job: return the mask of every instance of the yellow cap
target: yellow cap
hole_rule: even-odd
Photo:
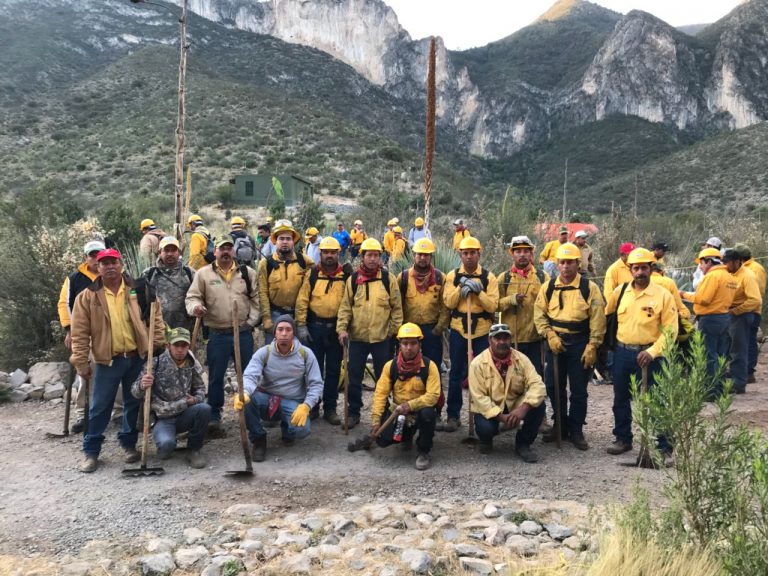
[[[432,254],[435,252],[435,245],[430,239],[426,238],[421,238],[415,242],[414,246],[412,251],[415,253]]]
[[[192,224],[198,222],[202,223],[203,221],[201,217],[197,214],[193,214],[188,217],[187,222],[187,227],[191,227]]]
[[[581,258],[581,254],[579,249],[574,243],[567,242],[559,246],[556,252],[556,260],[573,260]]]
[[[176,246],[178,249],[180,246],[179,241],[175,237],[171,236],[166,236],[161,239],[159,246],[159,250],[162,251],[166,246],[171,245]]]
[[[340,251],[341,249],[340,244],[334,237],[330,236],[322,239],[319,245],[319,250],[333,250]]]
[[[656,259],[654,255],[651,251],[641,247],[634,249],[628,256],[627,261],[627,265],[648,263],[649,264],[656,262]]]
[[[387,226],[393,226],[397,225],[397,223],[395,219],[391,219],[387,222]]]
[[[718,249],[710,247],[711,248],[706,248],[700,251],[695,261],[698,265],[702,259],[707,258],[715,258],[719,260],[721,257],[720,251]]]
[[[367,238],[361,245],[360,252],[371,251],[377,251],[382,252],[382,247],[378,240],[371,238]]]
[[[424,219],[420,217],[417,217],[414,222],[415,226],[423,226],[425,223]]]
[[[467,236],[461,240],[459,246],[459,250],[474,249],[481,250],[481,246],[480,242],[476,238],[471,236]]]
[[[317,235],[319,234],[319,230],[315,227],[310,227],[306,229],[305,234],[307,236],[312,236]]]
[[[273,243],[276,243],[278,236],[282,233],[289,232],[292,234],[294,242],[298,242],[300,239],[300,234],[294,229],[292,224],[290,220],[285,219],[281,219],[276,221],[270,237]]]
[[[360,219],[354,221],[354,225],[361,225],[362,227],[363,223]]]
[[[397,234],[402,234],[402,229],[400,226],[396,226],[393,228],[393,232]]]
[[[247,226],[245,221],[242,217],[236,216],[231,219],[230,223],[232,227],[239,226],[239,227],[243,227]]]
[[[151,226],[155,226],[154,220],[150,219],[143,219],[140,224],[140,230],[143,230]]]
[[[397,335],[397,339],[400,340],[406,338],[418,338],[419,340],[423,339],[423,334],[419,326],[413,323],[406,323],[401,326],[398,331]]]

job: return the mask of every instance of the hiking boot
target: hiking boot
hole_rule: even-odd
[[[84,473],[91,473],[95,471],[98,467],[98,460],[96,457],[92,457],[88,456],[90,457],[86,457],[80,467],[80,471]]]
[[[262,436],[256,437],[252,444],[251,453],[253,462],[264,462],[266,455],[266,449],[267,439],[266,435]]]
[[[556,442],[557,439],[555,427],[551,427],[546,433],[542,434],[542,442],[549,443]],[[569,438],[567,433],[563,433],[561,438],[564,440],[568,440]]]
[[[80,419],[71,426],[70,430],[72,434],[81,434],[84,430],[84,420]]]
[[[589,449],[589,445],[586,440],[583,434],[573,434],[569,436],[571,442],[578,450],[585,451]]]
[[[349,415],[348,418],[348,429],[352,429],[360,423],[360,416],[358,415]]]
[[[493,443],[491,442],[479,442],[478,445],[480,454],[489,454],[492,452],[493,448]]]
[[[400,443],[400,445],[401,451],[405,452],[409,452],[412,450],[413,446],[413,437],[409,437],[411,438],[403,438],[403,439]]]
[[[141,453],[134,448],[124,448],[124,462],[128,464],[138,462],[141,458]]]
[[[309,417],[311,421],[313,421],[317,420],[320,416],[320,409],[319,404],[313,407],[310,411]]]
[[[295,443],[295,437],[290,437],[284,436],[280,438],[284,446],[293,446]]]
[[[419,453],[416,460],[415,465],[415,469],[422,471],[428,469],[431,465],[431,457],[429,453]]]
[[[188,463],[190,467],[196,469],[200,469],[205,468],[207,464],[206,460],[202,454],[200,450],[189,450],[186,457]]]
[[[459,420],[454,418],[448,418],[446,422],[443,427],[443,432],[455,432],[459,428],[461,424]]]
[[[324,420],[333,426],[337,426],[341,424],[341,420],[335,411],[331,411],[325,410],[323,416]]]
[[[539,458],[537,453],[531,449],[530,445],[520,444],[522,445],[516,445],[515,452],[524,462],[529,463],[533,463],[538,462]]]
[[[753,384],[757,383],[756,376],[755,378],[755,373],[750,373],[748,377],[747,383],[749,384]]]
[[[632,444],[621,440],[615,440],[606,450],[607,453],[611,455],[619,455],[632,450]]]

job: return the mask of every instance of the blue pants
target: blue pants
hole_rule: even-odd
[[[699,329],[703,335],[707,361],[707,371],[710,376],[714,377],[719,369],[719,357],[727,358],[730,346],[729,328],[730,324],[730,314],[713,314],[699,316],[697,321]],[[722,394],[722,380],[723,376],[722,373],[719,379],[713,381],[711,394],[718,395]]]
[[[246,425],[250,441],[254,442],[257,437],[267,436],[261,421],[268,419],[268,407],[270,394],[257,391],[251,397],[251,401],[245,407]],[[291,424],[291,417],[298,406],[303,401],[281,398],[280,406],[272,419],[280,421],[282,436],[285,439],[305,438],[310,432],[311,420],[308,416],[304,426],[296,427]]]
[[[220,422],[222,408],[224,404],[224,377],[230,359],[234,359],[234,339],[232,333],[219,333],[211,331],[207,347],[207,360],[209,369],[208,402],[211,408],[211,420]],[[241,364],[243,371],[248,364],[253,354],[254,343],[251,329],[247,328],[239,333],[239,337],[241,357]]]
[[[307,325],[312,341],[308,344],[317,359],[321,375],[324,377],[323,405],[325,412],[335,412],[337,407],[338,389],[343,353],[343,349],[338,340],[335,324],[316,322]]]
[[[372,343],[357,341],[350,341],[349,348],[349,363],[348,367],[349,377],[349,416],[359,416],[363,405],[362,398],[362,383],[365,372],[365,365],[368,355],[372,354],[374,373],[377,382],[386,362],[392,358],[390,340],[385,340],[380,342]]]
[[[459,419],[463,403],[462,381],[468,376],[467,354],[468,350],[468,343],[458,330],[450,329],[449,351],[451,366],[449,376],[449,382],[447,404],[447,415],[449,419]],[[488,336],[484,335],[472,339],[473,358],[477,356],[489,347]]]
[[[110,365],[95,363],[91,385],[91,403],[89,411],[89,426],[88,431],[83,440],[83,453],[89,457],[98,457],[104,440],[104,433],[108,427],[118,387],[122,383],[123,397],[123,412],[122,425],[117,437],[120,444],[123,448],[135,448],[138,437],[138,431],[136,427],[141,400],[135,398],[130,392],[132,384],[138,377],[144,362],[139,356],[131,358],[115,357]]]
[[[403,441],[410,441],[418,431],[416,441],[417,449],[419,453],[428,453],[432,450],[436,421],[436,409],[433,407],[426,407],[416,412],[416,419],[412,426],[406,426],[403,431]],[[386,447],[394,443],[394,432],[396,424],[396,419],[386,428],[381,433],[377,439],[377,444],[382,447]],[[380,420],[379,424],[383,423],[391,414],[388,408]]]
[[[153,427],[153,439],[159,454],[169,454],[174,451],[177,441],[176,437],[178,433],[189,432],[187,443],[187,449],[195,451],[200,450],[204,442],[211,413],[211,407],[205,403],[191,405],[180,414],[174,417],[158,419]]]
[[[430,359],[439,367],[441,366],[443,359],[443,348],[442,335],[436,336],[431,332],[435,328],[435,324],[421,324],[420,328],[424,337],[421,342],[421,346],[422,355]]]
[[[539,375],[543,375],[543,372],[541,362],[541,351],[542,341],[535,341],[537,342],[522,343],[518,343],[518,351],[524,354],[531,362]]]
[[[630,387],[631,378],[634,374],[639,390],[642,380],[642,371],[637,362],[637,356],[638,352],[617,346],[614,354],[613,377],[613,386],[614,392],[613,411],[615,424],[613,433],[617,440],[632,444],[633,439],[632,424],[631,394]],[[655,376],[661,369],[661,357],[656,359],[648,366],[648,389],[652,388],[655,382]],[[657,440],[658,448],[662,450],[669,448],[669,443],[665,436],[659,436]]]
[[[582,364],[581,357],[588,342],[587,338],[568,341],[564,340],[565,352],[555,356],[548,349],[546,358],[547,364],[546,368],[545,381],[547,392],[554,412],[554,362],[556,357],[559,371],[560,425],[563,436],[572,435],[579,436],[583,434],[583,429],[586,419],[588,394],[587,387],[589,376],[591,369],[585,369]],[[568,408],[567,385],[570,385],[570,412]]]
[[[740,315],[730,315],[730,321],[728,333],[730,340],[730,348],[729,352],[730,360],[730,375],[733,381],[734,390],[741,391],[746,389],[748,374],[749,348],[749,343],[750,329],[753,322],[754,313],[745,313]]]
[[[761,314],[753,313],[752,316],[752,322],[749,328],[748,362],[748,374],[753,375],[756,369],[758,354],[759,348],[758,350],[757,336],[761,321]]]
[[[531,408],[523,420],[522,425],[517,429],[515,440],[516,446],[529,446],[533,444],[537,436],[538,432],[547,410],[543,401],[539,406]],[[500,422],[494,418],[490,420],[481,415],[476,413],[474,417],[476,433],[480,442],[487,444],[492,443],[493,437],[499,434]]]

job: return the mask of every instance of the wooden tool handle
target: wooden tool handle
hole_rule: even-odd
[[[371,435],[372,439],[377,439],[386,428],[391,424],[399,414],[397,407],[395,407],[390,415],[378,428],[375,434]]]
[[[252,471],[252,463],[247,434],[245,414],[245,406],[244,389],[239,334],[240,334],[237,316],[237,302],[233,299],[232,306],[232,327],[236,374],[237,378],[239,400],[243,407],[239,412],[239,423],[241,442],[246,463],[246,471]]]
[[[141,466],[146,469],[147,460],[148,446],[149,426],[151,406],[152,386],[144,390],[145,394],[143,410],[143,428],[142,451],[142,457]],[[150,312],[148,342],[147,358],[146,365],[146,374],[153,375],[154,335],[154,328],[156,308],[157,302],[153,301],[150,306]]]
[[[191,337],[190,351],[194,354],[196,353],[197,342],[198,340],[201,323],[201,317],[196,317]]]

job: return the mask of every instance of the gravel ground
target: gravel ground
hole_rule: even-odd
[[[0,405],[1,434],[0,449],[0,554],[53,556],[74,553],[90,540],[131,538],[147,532],[176,538],[185,527],[216,527],[220,511],[237,502],[259,503],[273,509],[291,511],[340,506],[346,497],[359,496],[366,500],[389,495],[405,501],[428,496],[458,502],[536,497],[579,501],[586,504],[603,504],[626,500],[637,476],[656,493],[663,482],[660,472],[623,467],[618,463],[633,461],[636,452],[613,458],[604,452],[612,440],[611,387],[591,386],[586,434],[592,449],[582,453],[566,442],[560,451],[552,444],[535,443],[542,459],[535,465],[526,465],[514,456],[512,433],[497,439],[492,455],[482,456],[471,446],[460,443],[467,433],[466,425],[453,434],[437,432],[431,469],[422,473],[414,469],[415,452],[408,455],[395,447],[355,453],[347,452],[346,443],[369,428],[367,419],[346,437],[341,429],[318,420],[309,438],[289,448],[278,442],[279,429],[271,429],[266,462],[255,465],[255,478],[244,482],[222,476],[226,470],[244,468],[235,415],[226,413],[227,438],[210,440],[203,449],[210,462],[206,470],[189,470],[180,452],[164,463],[165,475],[130,479],[120,475],[124,465],[116,442],[114,425],[110,427],[98,472],[88,475],[79,473],[80,439],[46,440],[45,431],[60,431],[63,406],[34,402]],[[768,391],[764,384],[751,385],[747,395],[735,397],[734,407],[740,420],[766,428]],[[758,382],[766,382],[765,361],[759,368]],[[366,405],[370,405],[371,392],[365,392]]]

